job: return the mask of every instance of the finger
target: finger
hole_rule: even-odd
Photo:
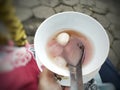
[[[41,67],[43,71],[41,72],[40,77],[53,78],[54,78],[54,73],[49,70],[44,66]]]
[[[39,80],[39,85],[38,86],[39,90],[62,90],[61,86],[59,85],[55,79],[54,74],[55,73],[53,73],[46,68],[42,66],[43,72],[41,72]],[[47,86],[48,85],[50,86]]]

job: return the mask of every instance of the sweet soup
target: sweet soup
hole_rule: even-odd
[[[54,64],[62,68],[67,69],[68,69],[67,64],[67,63],[63,57],[62,57],[61,53],[63,52],[63,48],[66,46],[70,39],[70,38],[74,38],[74,37],[79,39],[79,41],[80,39],[85,48],[85,58],[82,65],[83,67],[88,64],[89,64],[89,63],[91,60],[93,53],[93,46],[90,40],[84,35],[74,30],[66,29],[66,30],[59,32],[58,32],[51,37],[50,38],[48,41],[46,48],[47,54],[50,59],[51,59]]]

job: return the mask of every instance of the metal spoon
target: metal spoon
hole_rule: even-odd
[[[84,57],[84,48],[83,43],[80,47],[81,52],[81,56],[79,60],[77,61],[76,59],[76,65],[73,64],[68,62],[69,69],[70,73],[71,82],[71,86],[70,90],[83,90],[83,86],[82,73],[82,64]]]

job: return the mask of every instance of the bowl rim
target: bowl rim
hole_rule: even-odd
[[[59,16],[57,15],[68,14],[77,14],[87,17],[99,25],[100,27],[104,32],[105,36],[107,40],[107,47],[109,47],[105,50],[107,50],[105,54],[106,54],[105,60],[107,58],[109,51],[110,45],[109,38],[106,31],[103,27],[97,20],[90,16],[83,13],[72,11],[67,11],[65,12],[61,12],[53,15],[49,17],[44,21],[43,21],[39,27],[38,28],[35,35],[34,41],[35,47],[35,51],[37,50],[36,45],[36,40],[38,32],[43,25],[48,21],[54,17]],[[93,68],[88,72],[87,72],[82,75],[86,75],[92,72],[93,72],[102,65],[105,61],[104,59],[102,62],[101,60],[101,63],[93,69]],[[63,71],[63,73],[58,73],[57,71],[58,74],[62,75],[69,76],[68,73],[68,71],[66,75]],[[42,64],[43,64],[49,69],[54,72],[55,72],[57,72],[51,69],[49,68],[51,67],[46,66],[41,60]],[[36,53],[37,53],[38,52],[36,52]],[[38,57],[39,59],[39,56]]]

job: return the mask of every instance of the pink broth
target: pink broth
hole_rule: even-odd
[[[82,65],[83,65],[83,67],[90,63],[91,60],[93,55],[93,46],[91,40],[87,37],[81,33],[74,30],[68,29],[65,30],[60,32],[59,32],[55,34],[51,37],[50,38],[48,41],[47,46],[46,44],[46,49],[48,57],[56,64],[58,63],[54,62],[54,60],[53,60],[56,56],[60,56],[60,55],[63,50],[63,46],[61,46],[61,45],[57,43],[56,39],[57,35],[58,35],[63,32],[64,32],[68,33],[70,37],[75,37],[79,38],[82,42],[85,48],[85,58]],[[67,66],[66,64],[66,66],[65,69]]]

